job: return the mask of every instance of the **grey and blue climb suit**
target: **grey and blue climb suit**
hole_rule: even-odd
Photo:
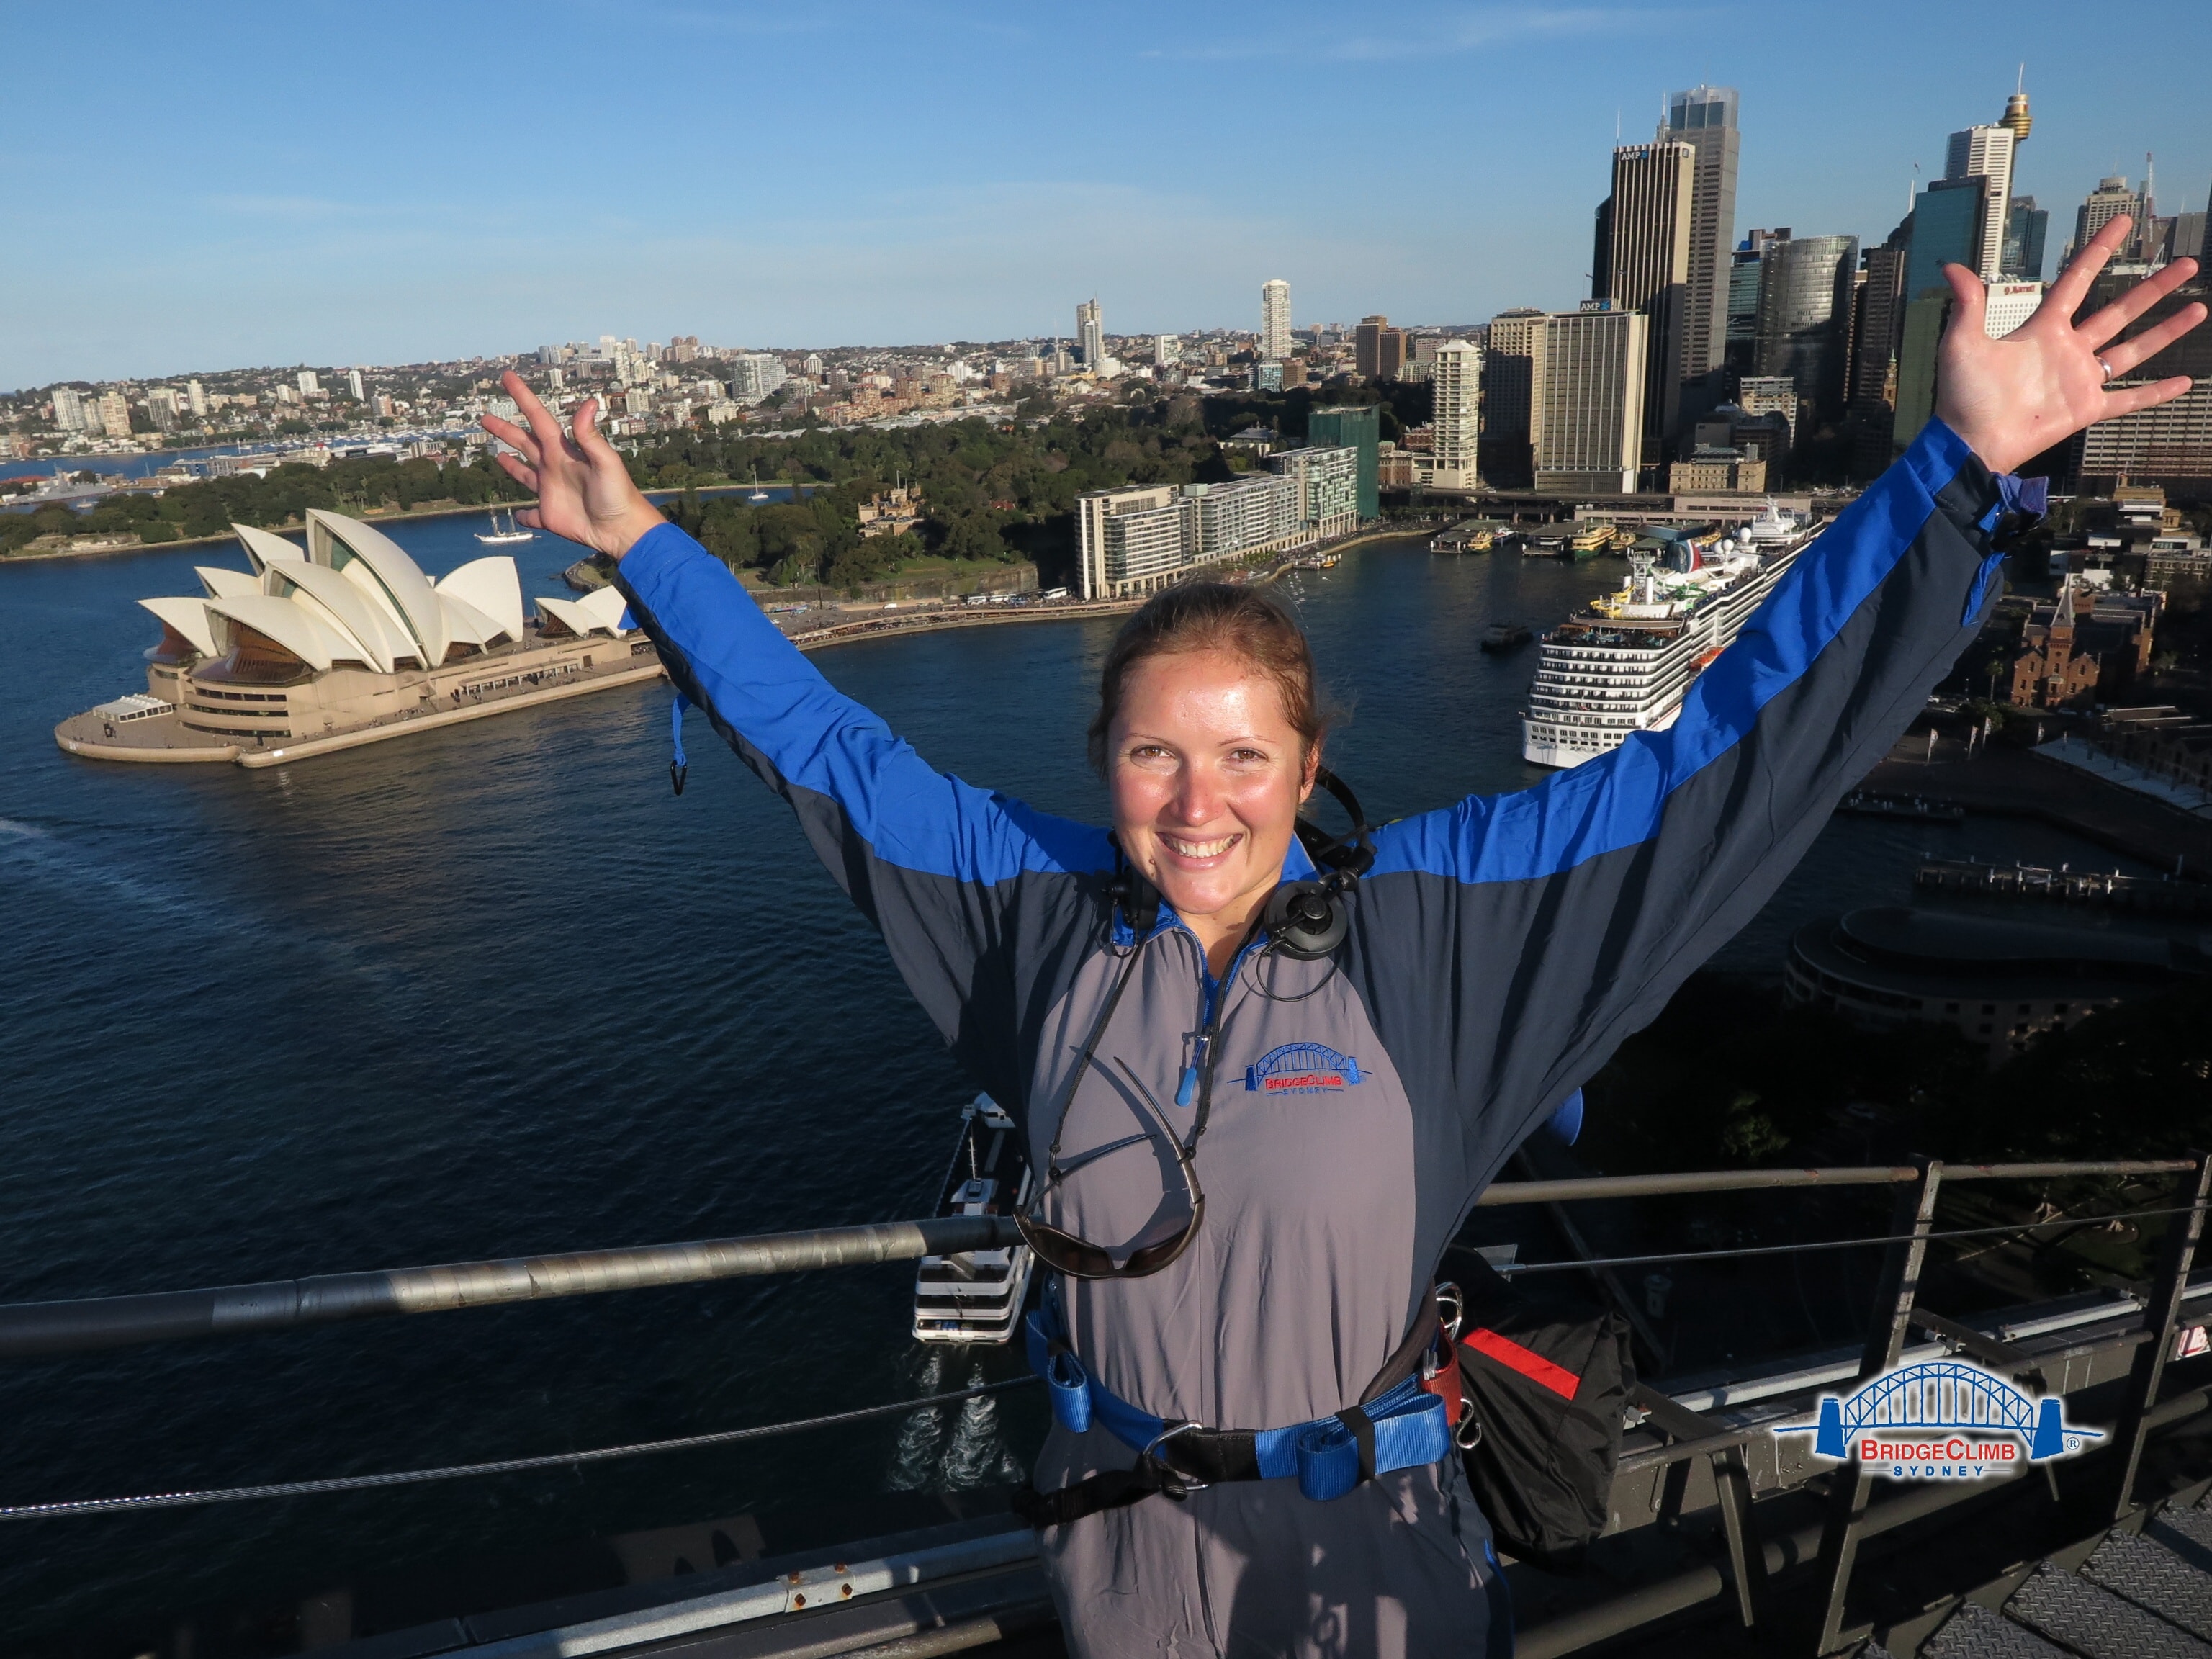
[[[836,691],[767,620],[727,569],[672,525],[652,531],[621,562],[618,581],[679,687],[795,813],[822,860],[879,931],[906,981],[975,1079],[1020,1117],[1040,1169],[1067,1075],[1130,950],[1133,975],[1066,1110],[1063,1162],[1116,1140],[1133,1143],[1070,1176],[1049,1220],[1116,1251],[1171,1233],[1186,1201],[1147,1105],[1114,1062],[1131,1067],[1182,1133],[1178,1083],[1196,1061],[1212,1114],[1196,1161],[1209,1212],[1190,1249],[1154,1277],[1060,1284],[1072,1346],[1104,1388],[1159,1418],[1257,1431],[1323,1418],[1356,1401],[1405,1334],[1449,1239],[1511,1151],[1763,902],[1810,845],[1838,799],[1882,757],[1974,635],[1996,592],[2000,483],[1940,422],[1798,558],[1732,646],[1694,681],[1676,722],[1517,793],[1469,799],[1376,830],[1375,866],[1352,894],[1350,936],[1331,960],[1307,963],[1249,949],[1218,982],[1189,929],[1170,910],[1138,941],[1107,895],[1115,861],[1106,833],[936,773],[870,712]],[[1510,1652],[1510,1627],[1483,1519],[1450,1457],[1315,1503],[1283,1479],[1211,1487],[1181,1503],[1160,1497],[1047,1529],[1042,1547],[1076,1655],[1422,1656]],[[1080,1436],[1054,1427],[1034,1475],[1042,1491],[1134,1462],[1134,1451],[1097,1425]],[[1310,867],[1293,842],[1285,878]]]

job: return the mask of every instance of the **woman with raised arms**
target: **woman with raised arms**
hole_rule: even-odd
[[[2121,344],[2121,331],[2197,268],[2179,259],[2077,326],[2072,316],[2130,225],[2106,225],[2025,325],[2001,341],[1984,337],[1983,283],[1952,265],[1957,309],[1941,350],[1936,419],[1789,570],[1731,647],[1694,682],[1676,723],[1516,794],[1472,798],[1380,828],[1359,848],[1297,833],[1299,805],[1322,785],[1323,720],[1306,641],[1285,613],[1253,590],[1194,581],[1158,593],[1124,626],[1106,661],[1090,749],[1109,793],[1111,830],[1054,817],[933,770],[872,714],[839,693],[770,624],[731,573],[646,501],[583,404],[568,434],[515,375],[505,380],[528,426],[487,419],[507,471],[540,498],[520,519],[619,560],[617,581],[678,685],[797,816],[825,866],[879,930],[904,979],[976,1081],[1018,1115],[1043,1182],[1022,1226],[1051,1275],[1031,1349],[1052,1382],[1056,1420],[1025,1498],[1075,1655],[1434,1656],[1510,1652],[1510,1617],[1486,1527],[1413,1369],[1435,1324],[1431,1285],[1445,1243],[1510,1152],[1762,904],[1975,636],[2000,590],[1991,528],[2022,505],[2013,469],[2087,424],[2179,397],[2190,380],[2106,390],[2204,317],[2196,305]]]

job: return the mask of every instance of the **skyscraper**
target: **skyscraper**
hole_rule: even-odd
[[[1766,246],[1790,239],[1790,227],[1773,229],[1753,228],[1732,254],[1728,280],[1723,363],[1731,374],[1739,378],[1754,372],[1761,261]]]
[[[318,374],[313,370],[303,369],[296,373],[296,383],[298,390],[303,394],[318,392],[320,389]]]
[[[1985,180],[1981,222],[1977,231],[1972,256],[1964,261],[1986,281],[2002,280],[2002,258],[2010,200],[2014,141],[2014,130],[2002,125],[1976,125],[1949,135],[1945,177],[1950,182],[1978,177]]]
[[[2039,209],[2033,196],[2015,196],[2010,199],[2001,266],[2005,280],[2040,281],[2042,277],[2049,213]]]
[[[1762,262],[1757,367],[1760,377],[1787,376],[1795,382],[1799,397],[1811,398],[1823,416],[1840,412],[1845,380],[1845,353],[1858,257],[1856,237],[1832,235],[1798,238],[1770,246]]]
[[[1483,386],[1482,471],[1486,480],[1502,487],[1526,487],[1530,480],[1529,443],[1533,366],[1532,335],[1547,314],[1538,308],[1511,309],[1492,319],[1482,366]]]
[[[1397,380],[1403,371],[1407,352],[1405,331],[1390,327],[1386,315],[1376,314],[1363,318],[1355,330],[1355,368],[1358,374],[1369,379]]]
[[[1650,319],[1647,337],[1645,408],[1641,427],[1644,465],[1656,465],[1679,416],[1691,263],[1694,173],[1698,153],[1688,143],[1656,143],[1615,148],[1613,156],[1609,268],[1602,296],[1615,306],[1642,312]]]
[[[1264,360],[1282,360],[1291,355],[1291,320],[1290,285],[1285,280],[1273,279],[1263,283],[1261,290],[1261,313],[1260,356]]]
[[[1473,489],[1480,486],[1479,447],[1481,432],[1481,385],[1483,351],[1469,341],[1451,339],[1436,349],[1431,379],[1434,436],[1434,482],[1440,488]]]
[[[1080,361],[1085,368],[1096,369],[1104,358],[1101,309],[1097,298],[1079,303],[1076,314],[1076,336]]]
[[[2142,204],[2123,175],[2102,178],[2097,187],[2077,210],[2075,233],[2065,252],[2066,262],[2107,223],[2124,214],[2142,219]]]
[[[206,397],[201,382],[196,379],[187,381],[186,391],[186,399],[191,413],[195,419],[204,418],[208,412]]]
[[[1577,312],[1547,314],[1529,331],[1533,360],[1531,422],[1535,489],[1562,493],[1631,493],[1635,488],[1641,456],[1649,318],[1604,301],[1593,301]]]
[[[60,386],[54,388],[52,395],[54,425],[64,432],[82,432],[88,426],[82,399],[73,387]]]
[[[1685,378],[1693,379],[1721,366],[1724,355],[1740,141],[1737,122],[1738,94],[1735,89],[1702,85],[1668,97],[1667,124],[1660,137],[1666,141],[1689,143],[1696,153],[1692,194],[1689,265],[1681,359]]]
[[[362,371],[357,366],[348,369],[347,374],[349,395],[356,403],[362,402],[366,397]]]

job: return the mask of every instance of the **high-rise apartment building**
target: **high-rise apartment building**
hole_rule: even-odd
[[[1696,154],[1692,193],[1689,268],[1685,307],[1682,357],[1684,377],[1693,380],[1721,366],[1724,356],[1739,155],[1738,95],[1735,88],[1700,86],[1669,95],[1662,141],[1689,143]]]
[[[1434,483],[1440,488],[1473,490],[1480,483],[1479,450],[1481,431],[1482,349],[1465,340],[1450,340],[1439,344],[1433,356],[1431,374]]]
[[[319,392],[320,389],[317,371],[303,369],[296,374],[297,390],[304,396]]]
[[[1307,442],[1315,447],[1352,448],[1356,453],[1356,511],[1361,520],[1375,519],[1379,514],[1379,408],[1375,404],[1328,407],[1313,409],[1308,416]]]
[[[1389,326],[1387,316],[1377,314],[1362,318],[1354,332],[1356,372],[1365,379],[1396,380],[1402,374],[1407,357],[1407,337],[1404,331]]]
[[[87,417],[82,397],[74,388],[63,386],[55,387],[52,394],[54,423],[58,429],[66,432],[81,432],[87,427]]]
[[[1172,335],[1159,335],[1153,337],[1153,361],[1156,366],[1166,366],[1178,362],[1180,358],[1180,344],[1178,337]]]
[[[1698,151],[1687,143],[1620,146],[1613,152],[1609,262],[1603,297],[1615,306],[1641,312],[1648,317],[1646,404],[1641,425],[1644,465],[1657,465],[1679,416],[1681,381],[1687,372],[1684,355],[1691,262],[1692,196]]]
[[[185,391],[186,403],[191,415],[195,419],[204,419],[208,412],[207,399],[202,383],[196,379],[187,381]]]
[[[97,401],[97,416],[104,436],[118,439],[130,437],[131,430],[129,403],[125,394],[118,390],[104,392]]]
[[[149,389],[146,398],[147,410],[157,430],[166,433],[173,430],[179,423],[179,405],[178,395],[173,387],[158,386]]]
[[[1347,446],[1316,446],[1280,452],[1265,458],[1267,469],[1287,480],[1293,492],[1295,514],[1306,537],[1319,539],[1350,533],[1358,525],[1358,452]]]
[[[1291,349],[1291,322],[1290,284],[1285,281],[1275,278],[1264,283],[1261,289],[1260,356],[1264,360],[1282,360],[1290,356]]]
[[[1077,349],[1083,367],[1097,370],[1104,357],[1102,315],[1098,301],[1094,297],[1079,304],[1076,315]]]
[[[365,391],[362,369],[356,366],[348,369],[347,374],[349,393],[353,401],[359,403],[365,400]]]
[[[1832,235],[1800,238],[1771,245],[1763,258],[1756,368],[1760,377],[1790,376],[1800,396],[1811,398],[1822,416],[1841,412],[1846,374],[1846,352],[1858,258],[1857,238]]]
[[[2014,143],[2014,130],[2000,124],[1979,125],[1950,134],[1944,178],[1950,182],[1976,178],[1984,180],[1981,220],[1976,230],[1972,256],[1965,262],[1986,281],[2002,280],[2003,248],[2010,202]]]
[[[742,404],[755,405],[774,394],[786,381],[787,373],[781,358],[771,353],[747,353],[735,356],[731,361],[732,378],[730,383],[730,394],[732,400]]]
[[[1589,302],[1577,312],[1547,314],[1530,333],[1533,357],[1531,424],[1535,489],[1559,493],[1629,493],[1634,491],[1642,454],[1649,318],[1601,300]]]

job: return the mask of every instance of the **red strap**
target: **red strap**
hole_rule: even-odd
[[[1581,1379],[1577,1375],[1491,1329],[1478,1328],[1461,1340],[1466,1345],[1571,1401],[1575,1398]]]

